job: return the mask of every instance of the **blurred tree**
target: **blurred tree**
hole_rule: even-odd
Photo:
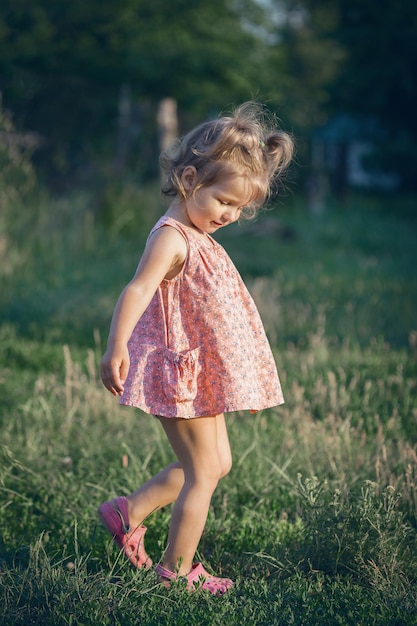
[[[196,116],[255,95],[259,81],[260,48],[264,45],[257,31],[265,13],[255,0],[196,0],[191,3],[187,0],[121,0],[116,4],[111,0],[2,0],[0,8],[0,89],[3,93],[5,107],[13,111],[16,121],[24,128],[38,131],[47,141],[43,152],[47,162],[56,171],[66,172],[79,162],[82,166],[91,152],[108,149],[116,132],[117,110],[120,93],[126,94],[126,85],[134,101],[147,102],[148,109],[155,110],[158,101],[165,97],[177,98],[181,110],[192,112]]]
[[[296,130],[307,135],[314,128],[336,113],[348,114],[379,129],[379,136],[375,136],[376,145],[375,164],[393,173],[397,171],[406,187],[417,187],[415,173],[417,166],[417,117],[415,113],[417,106],[417,13],[414,0],[386,0],[379,2],[372,0],[269,0],[274,12],[277,36],[276,45],[271,47],[271,54],[284,50],[285,58],[283,74],[286,78],[288,98],[283,105],[290,111]]]
[[[338,111],[375,119],[382,130],[379,161],[390,170],[398,169],[407,185],[416,187],[417,97],[417,15],[413,0],[384,0],[383,4],[370,0],[196,0],[121,0],[116,4],[109,0],[2,0],[0,7],[0,88],[5,108],[13,112],[17,127],[41,134],[43,163],[55,172],[82,171],[101,154],[107,160],[124,164],[134,141],[141,142],[142,164],[156,162],[151,147],[156,144],[155,121],[159,100],[174,97],[187,127],[221,108],[252,97],[266,100],[298,137],[308,137],[312,130]],[[128,151],[121,144],[127,136],[131,144]],[[304,149],[299,141],[300,159]]]
[[[51,0],[6,0],[1,4],[0,41],[0,75],[5,107],[12,110],[16,120],[23,128],[34,129],[42,134],[45,140],[46,151],[56,170],[65,170],[75,148],[84,141],[92,138],[97,131],[102,131],[105,122],[115,107],[112,95],[119,83],[118,72],[121,66],[122,50],[121,32],[110,3],[93,0],[86,2],[55,2]]]
[[[389,171],[398,171],[405,186],[417,188],[415,172],[417,168],[417,152],[415,147],[417,142],[417,12],[414,0],[387,0],[377,3],[372,0],[336,0],[339,5],[340,16],[337,35],[347,54],[337,81],[333,85],[331,90],[333,106],[357,115],[376,118],[382,131],[376,160]]]
[[[284,95],[281,99],[283,108],[289,116],[297,134],[308,135],[312,129],[323,123],[327,118],[330,102],[329,86],[337,79],[345,52],[334,33],[339,20],[338,3],[316,2],[313,11],[309,6],[309,0],[271,0],[270,4],[274,17],[271,23],[271,44],[269,48],[269,65],[273,67],[277,58],[279,59],[280,73],[285,82]]]

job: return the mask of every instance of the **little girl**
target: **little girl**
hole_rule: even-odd
[[[136,568],[147,568],[153,565],[145,550],[143,520],[158,508],[174,503],[166,551],[155,570],[165,587],[178,577],[185,577],[189,590],[199,587],[220,595],[234,585],[230,579],[213,576],[193,560],[205,525],[212,495],[220,479],[230,471],[232,460],[224,413],[249,409],[253,412],[284,403],[274,360],[256,306],[226,252],[210,235],[241,218],[255,215],[268,195],[273,181],[282,174],[292,158],[293,145],[290,136],[275,128],[267,130],[261,106],[246,102],[231,115],[202,124],[161,156],[161,166],[167,177],[162,192],[173,199],[168,210],[152,229],[135,275],[120,296],[113,315],[107,349],[102,361],[101,375],[105,387],[120,398],[121,404],[137,407],[159,419],[177,459],[126,498],[121,496],[102,504],[98,510],[101,521]]]

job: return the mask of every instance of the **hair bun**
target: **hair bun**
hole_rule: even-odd
[[[278,175],[286,169],[291,161],[293,156],[294,146],[292,138],[288,133],[281,131],[277,131],[270,134],[265,140],[265,145],[268,157],[274,174]]]

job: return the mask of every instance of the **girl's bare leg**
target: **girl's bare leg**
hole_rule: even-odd
[[[141,524],[152,512],[169,504],[175,501],[184,483],[184,473],[178,461],[171,464],[150,479],[133,493],[127,497],[128,503],[129,522],[132,528]]]
[[[171,571],[176,571],[180,574],[186,574],[191,570],[195,553],[205,525],[212,495],[221,477],[230,469],[231,463],[230,448],[223,414],[216,416],[192,419],[188,420],[160,418],[162,424],[183,471],[184,481],[173,508],[167,547],[162,565]]]
[[[176,501],[181,490],[184,484],[184,472],[179,461],[169,465],[153,477],[128,497],[129,517],[129,521],[132,528],[140,525],[147,516],[157,509],[163,507]],[[212,419],[216,421],[217,448],[220,463],[220,478],[226,475],[230,470],[232,461],[229,441],[224,416],[222,413],[214,418],[196,418],[192,421],[203,419]],[[185,422],[185,420],[173,420],[164,418],[160,418],[161,422],[174,421],[178,421]]]

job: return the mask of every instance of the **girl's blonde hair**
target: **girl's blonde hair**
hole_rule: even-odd
[[[197,171],[197,183],[193,191],[215,184],[230,176],[237,175],[247,176],[254,186],[254,200],[246,210],[246,216],[253,215],[269,196],[274,182],[281,176],[288,166],[292,158],[294,146],[290,135],[278,129],[276,124],[268,123],[264,107],[254,102],[247,102],[238,107],[231,116],[226,116],[201,124],[160,155],[161,168],[166,177],[162,187],[162,194],[169,196],[180,196],[185,199],[187,195],[181,180],[184,169],[188,166],[194,166]]]

